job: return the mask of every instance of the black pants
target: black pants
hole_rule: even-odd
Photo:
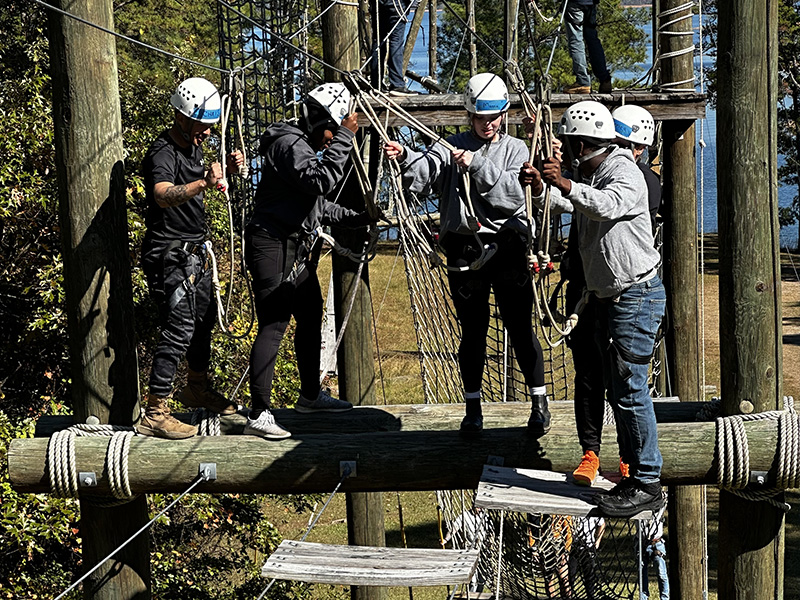
[[[542,348],[532,326],[533,291],[526,258],[526,244],[520,234],[507,230],[497,234],[482,235],[483,243],[495,242],[499,249],[486,264],[478,270],[448,271],[449,284],[457,316],[461,325],[462,335],[458,353],[460,369],[465,392],[475,392],[480,390],[486,358],[486,342],[490,318],[489,295],[492,290],[527,387],[545,386]],[[447,266],[466,267],[480,256],[481,249],[473,236],[448,233],[443,242],[447,257]]]
[[[590,450],[599,455],[605,408],[605,390],[603,370],[603,358],[595,340],[596,300],[592,299],[585,306],[579,318],[578,323],[567,339],[567,343],[572,352],[575,373],[574,386],[575,391],[574,408],[578,437],[584,453]]]
[[[290,277],[295,256],[294,247],[291,242],[274,238],[260,228],[249,228],[246,234],[246,262],[252,277],[258,323],[258,332],[251,351],[250,384],[253,411],[256,416],[270,407],[270,397],[276,361],[280,344],[291,317],[295,316],[296,326],[294,342],[298,369],[301,381],[301,395],[315,400],[319,391],[319,372],[321,348],[321,326],[323,311],[321,292],[315,265],[308,264],[296,278]]]
[[[149,243],[145,245],[142,266],[147,279],[151,295],[159,308],[160,326],[160,336],[154,355],[149,384],[150,393],[160,397],[167,397],[172,393],[175,374],[181,358],[185,354],[190,370],[204,372],[209,368],[212,332],[216,318],[216,301],[214,296],[211,269],[206,267],[205,251],[189,252],[176,242],[166,243]]]

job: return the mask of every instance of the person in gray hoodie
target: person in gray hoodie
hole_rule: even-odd
[[[273,375],[280,343],[291,317],[295,316],[296,326],[294,341],[301,386],[295,409],[299,412],[340,412],[353,408],[350,403],[332,397],[320,387],[319,372],[321,345],[322,297],[311,250],[317,238],[315,232],[320,225],[335,224],[347,227],[360,227],[372,222],[369,216],[330,202],[326,198],[344,179],[347,160],[358,128],[356,113],[349,114],[350,94],[342,83],[326,83],[312,90],[301,104],[302,116],[296,124],[278,123],[269,126],[261,138],[262,174],[255,196],[255,209],[245,231],[245,259],[252,277],[258,323],[258,332],[251,351],[250,386],[252,405],[244,433],[271,439],[282,439],[291,435],[275,421],[269,410]]]
[[[390,141],[383,148],[388,159],[399,161],[405,186],[413,192],[425,194],[435,190],[440,194],[441,244],[446,254],[449,284],[462,335],[458,355],[467,412],[459,428],[466,436],[479,434],[482,430],[481,387],[486,357],[486,341],[490,319],[489,295],[492,289],[531,398],[532,410],[527,429],[534,436],[542,436],[550,429],[550,416],[547,403],[542,350],[532,326],[533,293],[531,277],[527,262],[527,225],[524,193],[517,179],[518,169],[530,152],[524,142],[505,133],[503,125],[509,105],[507,88],[500,78],[490,73],[481,73],[469,80],[464,96],[471,126],[470,131],[451,136],[446,141],[458,150],[452,152],[437,142],[421,153]],[[469,196],[465,190],[468,177]]]
[[[541,172],[526,162],[520,172],[520,183],[531,186],[534,202],[541,205],[545,196],[545,183],[551,186],[551,211],[555,214],[571,211],[577,232],[587,289],[592,295],[597,326],[595,340],[602,352],[606,391],[615,415],[621,457],[629,466],[631,476],[623,479],[607,494],[596,496],[598,507],[608,517],[629,517],[643,510],[657,511],[663,504],[660,476],[662,459],[658,446],[656,421],[648,385],[648,367],[653,353],[656,334],[665,311],[666,295],[657,271],[660,258],[654,247],[646,183],[629,150],[612,144],[616,134],[611,113],[601,104],[589,100],[569,106],[562,118],[559,131],[567,153],[572,159],[574,182],[564,177],[558,159],[547,159]]]

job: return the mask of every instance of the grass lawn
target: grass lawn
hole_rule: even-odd
[[[396,246],[386,246],[369,266],[380,361],[376,361],[376,373],[382,375],[384,395],[379,386],[378,403],[421,403],[423,399],[416,340],[402,258],[398,258]],[[434,492],[385,493],[383,497],[387,545],[402,546],[398,502],[402,505],[405,534],[409,547],[439,547],[439,536],[436,514],[436,496]],[[800,398],[800,340],[800,284],[791,261],[800,266],[799,257],[782,254],[783,277],[784,369],[784,394]],[[720,387],[718,267],[715,236],[707,236],[703,302],[705,330],[704,365],[706,385]],[[785,598],[800,598],[800,494],[786,494],[794,509],[786,516]],[[340,494],[331,504],[309,537],[309,541],[343,544],[347,542],[344,496]],[[709,598],[716,598],[718,489],[709,486],[708,491]],[[294,514],[275,504],[268,513],[285,538],[297,539],[305,532],[309,514]],[[349,598],[346,588],[314,585],[313,598]],[[414,600],[440,599],[448,597],[445,588],[414,588]],[[327,287],[331,261],[323,260],[320,266],[320,278],[324,292]],[[410,598],[409,590],[394,588],[388,593],[391,599]],[[657,591],[653,585],[651,597],[658,598]],[[445,456],[442,468],[447,468]]]

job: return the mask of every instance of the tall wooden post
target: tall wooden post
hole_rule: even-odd
[[[411,58],[418,34],[423,22],[425,13],[428,6],[428,0],[419,0],[414,13],[409,29],[405,44],[403,56],[402,70],[404,76],[410,62]],[[404,28],[404,25],[399,26]]]
[[[429,75],[438,81],[437,70],[437,57],[438,35],[438,0],[429,0],[429,52],[428,56],[429,64]]]
[[[781,300],[777,206],[777,1],[732,0],[718,15],[718,98],[717,119],[725,125],[717,131],[717,170],[720,252],[720,334],[723,411],[725,415],[773,410],[780,406],[782,369]],[[720,598],[758,600],[783,598],[784,514],[766,503],[747,501],[726,492],[720,492],[718,589]]]
[[[664,272],[668,298],[667,363],[663,371],[672,383],[672,392],[685,402],[701,398],[699,368],[701,359],[699,345],[699,304],[698,283],[695,124],[691,121],[668,121],[663,124],[664,201],[662,207],[664,222]],[[705,569],[704,489],[699,486],[674,486],[669,493],[669,529],[671,590],[673,597],[687,599],[702,598],[706,585],[703,574]],[[664,60],[661,64],[661,82],[664,88],[694,90],[693,51]],[[661,53],[679,52],[692,46],[692,35],[674,35],[675,31],[692,34],[691,5],[680,12],[670,14],[670,21],[686,16],[665,28],[669,33],[658,36],[657,44]],[[671,11],[683,4],[680,0],[660,0],[661,11]]]
[[[339,376],[339,392],[342,398],[356,405],[376,404],[374,361],[372,334],[371,294],[369,286],[368,266],[364,265],[359,282],[357,263],[333,253],[333,272],[337,330],[341,330],[353,288],[357,286],[356,296],[338,352]],[[323,22],[324,58],[329,64],[346,71],[359,67],[357,13],[356,7],[337,4],[327,12]],[[379,492],[347,494],[347,515],[349,544],[358,545],[385,546],[383,494]],[[353,170],[338,201],[352,208],[364,209],[363,199]],[[386,588],[353,586],[351,590],[352,600],[386,600],[387,592]],[[363,250],[363,234],[338,228],[334,233],[339,242],[357,252]],[[339,78],[336,73],[326,72],[326,80],[331,81]]]
[[[51,12],[50,31],[56,157],[68,330],[75,420],[81,423],[94,416],[101,423],[131,425],[138,416],[138,373],[133,324],[133,304],[129,262],[122,137],[115,44],[115,38],[72,19]],[[117,508],[98,508],[81,501],[81,530],[85,568],[93,567],[148,521],[146,499],[142,497]],[[149,598],[149,538],[144,534],[97,570],[84,584],[84,598],[107,599]],[[113,30],[113,9],[111,0],[70,0],[69,12]]]
[[[475,33],[476,29],[475,12],[475,0],[466,0],[467,20],[468,29],[470,30],[468,47],[470,56],[469,59],[469,71],[470,77],[474,76],[477,72],[477,59]]]

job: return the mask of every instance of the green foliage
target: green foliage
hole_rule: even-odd
[[[547,23],[537,16],[531,22],[531,31],[527,25],[524,13],[519,16],[519,64],[529,90],[535,80],[545,72],[553,44],[557,43],[550,73],[553,91],[573,82],[572,65],[566,46],[566,36],[563,26],[557,38],[558,12],[563,3],[556,0],[544,0],[538,3],[543,14],[548,17],[555,16],[554,21]],[[598,9],[598,32],[605,50],[609,71],[638,72],[637,64],[645,60],[647,37],[642,28],[649,18],[650,10],[622,8],[619,0],[601,0]],[[476,31],[479,38],[475,40],[478,72],[487,71],[502,74],[503,68],[500,55],[503,51],[505,35],[504,4],[487,0],[475,0]],[[470,55],[468,48],[469,36],[464,37],[465,28],[461,21],[448,10],[443,14],[439,43],[439,80],[448,82],[456,66],[451,91],[462,91],[469,76]],[[463,4],[450,5],[465,20],[465,9]],[[625,83],[618,79],[617,83]]]
[[[778,59],[779,82],[778,95],[778,152],[783,158],[783,162],[778,169],[778,174],[781,184],[795,188],[795,193],[791,205],[780,209],[780,221],[782,226],[800,222],[800,165],[800,0],[781,0],[778,9],[779,26],[778,35],[779,50]]]

